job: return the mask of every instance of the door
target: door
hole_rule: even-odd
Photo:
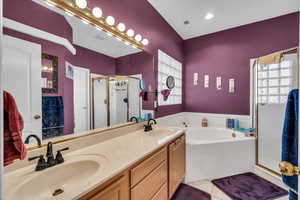
[[[177,189],[180,184],[183,180],[185,176],[186,168],[186,149],[185,136],[182,136],[169,146],[169,196],[170,200],[171,198]]]
[[[85,131],[89,130],[89,121],[90,117],[89,112],[89,85],[90,73],[88,69],[77,67],[73,67],[74,76],[73,79],[74,101],[74,132],[75,134],[79,134]]]
[[[37,135],[40,138],[42,138],[42,116],[41,103],[42,99],[41,84],[41,56],[42,54],[40,45],[19,39],[9,36],[4,35],[3,40],[3,72],[6,76],[3,76],[3,89],[7,91],[13,95],[16,101],[19,110],[24,120],[23,139],[25,139],[28,135],[33,134]]]
[[[129,84],[128,85],[128,111],[129,119],[132,117],[141,117],[142,101],[141,102],[140,91],[140,79],[132,77],[129,77],[128,80]]]
[[[104,77],[98,76],[93,75],[92,82],[91,80],[92,86],[92,96],[91,94],[92,102],[91,110],[92,114],[92,125],[93,129],[95,129],[104,128],[108,126],[108,94],[107,96],[108,90],[108,79]]]
[[[258,137],[257,148],[258,152],[257,156],[257,164],[269,169],[278,174],[281,174],[277,164],[281,162],[281,153],[282,133],[288,94],[291,90],[298,87],[299,78],[298,75],[298,63],[296,54],[289,54],[284,56],[280,64],[275,64],[263,66],[258,65],[256,74],[257,90],[257,127]]]

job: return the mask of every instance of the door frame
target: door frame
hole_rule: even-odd
[[[86,92],[87,92],[86,96],[87,108],[87,126],[89,130],[90,128],[90,70],[86,68],[75,66],[71,64],[70,64],[72,67],[74,69],[86,72],[87,73],[88,73],[86,78],[87,82],[86,81],[87,85]],[[73,87],[73,93],[74,93],[73,97],[74,107],[73,105],[74,113],[74,135],[80,135],[81,133],[82,132],[77,132],[75,128],[76,127],[75,114],[75,101],[74,103],[75,97],[75,87]],[[74,83],[74,78],[76,77],[73,77],[73,85]]]

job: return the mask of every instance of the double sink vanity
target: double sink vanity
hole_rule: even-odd
[[[79,141],[73,140],[52,145],[54,149],[60,149],[63,147],[71,147],[68,151],[63,153],[64,163],[59,164],[40,171],[36,171],[37,161],[20,161],[6,170],[5,177],[5,183],[6,199],[39,200],[47,199],[64,200],[74,199],[87,200],[165,200],[170,199],[184,178],[185,174],[185,131],[172,129],[155,126],[152,131],[145,132],[140,123],[131,127],[125,127],[79,138],[80,142],[86,145],[84,148],[75,148]],[[31,151],[28,156],[37,156],[43,152],[45,154],[46,147]]]

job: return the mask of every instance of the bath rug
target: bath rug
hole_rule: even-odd
[[[213,180],[212,183],[221,190],[234,200],[269,200],[278,198],[289,194],[287,191],[268,181],[258,176],[253,173],[245,173],[241,174],[227,177]]]
[[[181,184],[175,193],[171,200],[211,200],[211,198],[210,194],[207,193],[198,189],[185,184]]]

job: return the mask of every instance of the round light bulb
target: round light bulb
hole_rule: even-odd
[[[130,29],[127,31],[127,35],[130,37],[133,37],[134,35],[134,30]]]
[[[46,71],[48,70],[48,67],[47,66],[43,66],[43,70]]]
[[[142,42],[142,44],[146,46],[146,45],[150,44],[149,43],[148,39],[143,39]]]
[[[123,32],[127,29],[126,28],[125,24],[121,23],[119,23],[117,27],[119,31]]]
[[[139,42],[142,40],[142,36],[139,34],[138,33],[135,37],[135,40]]]
[[[110,16],[109,15],[106,19],[106,23],[111,26],[115,24],[115,20],[114,17]]]
[[[95,16],[93,17],[100,18],[102,17],[102,11],[99,7],[95,7],[94,9],[93,7],[92,14]]]
[[[75,2],[78,7],[82,9],[85,9],[87,6],[87,1],[85,0],[76,0]]]

